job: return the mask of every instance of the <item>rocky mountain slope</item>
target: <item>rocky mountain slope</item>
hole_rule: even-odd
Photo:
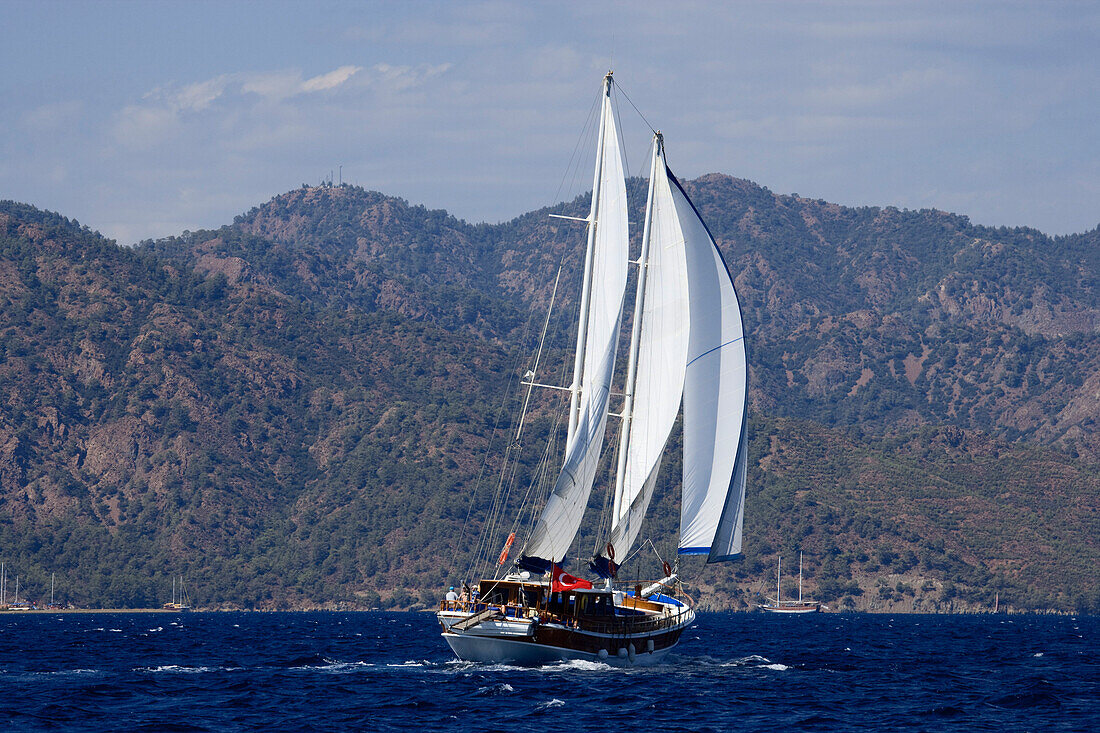
[[[7,201],[0,206],[0,497],[0,548],[31,585],[63,573],[71,599],[87,603],[142,605],[163,602],[170,576],[184,573],[199,605],[247,607],[368,606],[427,602],[465,566],[487,507],[488,477],[498,468],[502,397],[526,365],[560,264],[563,277],[552,332],[564,345],[580,263],[577,226],[534,212],[502,225],[475,225],[360,188],[326,186],[293,190],[239,217],[229,226],[123,249],[60,217]],[[748,182],[714,174],[684,184],[713,230],[737,283],[750,333],[753,459],[745,561],[734,568],[691,568],[712,603],[742,606],[767,584],[777,551],[807,550],[809,588],[835,603],[867,608],[981,607],[996,593],[1016,607],[1098,608],[1100,354],[1100,230],[1056,240],[1030,230],[988,229],[943,212],[844,207],[772,193]],[[553,436],[552,405],[546,399],[536,407],[531,439]],[[647,530],[663,549],[675,528],[667,516]],[[674,502],[675,465],[664,473],[657,502]],[[552,348],[546,374],[565,364],[565,349]],[[536,454],[519,461],[520,475],[533,473]],[[583,213],[584,197],[553,210]]]

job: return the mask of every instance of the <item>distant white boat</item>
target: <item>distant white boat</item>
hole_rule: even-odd
[[[781,597],[781,557],[777,558],[777,591],[775,599],[759,606],[764,611],[772,613],[789,614],[802,614],[818,612],[821,608],[820,602],[802,599],[802,552],[800,552],[799,577],[799,593],[797,601],[783,601]]]
[[[189,599],[184,593],[182,577],[180,575],[178,586],[178,593],[175,577],[173,580],[172,601],[161,606],[164,610],[168,610],[184,612],[191,610]]]

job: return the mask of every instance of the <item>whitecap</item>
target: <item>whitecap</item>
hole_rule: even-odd
[[[1044,656],[1044,653],[1042,652],[1038,652],[1032,655],[1035,658],[1040,658]]]
[[[766,664],[770,663],[770,660],[760,655],[752,655],[750,656],[724,663],[720,666],[733,667],[737,667],[741,666]]]
[[[189,674],[219,671],[224,671],[229,668],[200,666],[196,667],[181,665],[162,665],[154,668],[148,667],[137,668],[135,671],[149,673],[176,673]]]
[[[506,683],[498,683],[500,684],[491,685],[478,688],[477,693],[479,695],[492,695],[513,692],[514,688],[510,685]]]
[[[507,664],[503,663],[491,663],[463,662],[460,672],[470,669],[475,669],[482,672],[530,672],[534,668]]]
[[[785,671],[791,668],[782,664],[777,663],[775,664],[762,665],[767,669],[778,671]]]
[[[307,669],[328,672],[346,672],[360,669],[373,667],[374,665],[366,662],[358,661],[356,662],[331,662],[325,665],[309,667],[303,667],[297,669]]]
[[[157,627],[148,629],[149,632],[156,632],[163,631],[163,627],[159,626]]]
[[[608,663],[577,659],[575,660],[567,660],[548,665],[544,669],[556,671],[561,670],[596,671],[601,671],[611,669]]]
[[[565,706],[565,701],[555,698],[554,698],[546,702],[542,703],[536,706],[536,710],[541,710]]]
[[[108,631],[113,632],[119,633],[123,630],[119,629],[115,629],[113,628]]]

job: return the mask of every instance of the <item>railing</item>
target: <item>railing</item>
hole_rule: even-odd
[[[580,630],[613,635],[654,631],[675,626],[683,621],[688,609],[682,609],[672,615],[628,617],[617,616],[604,620],[588,616],[574,616],[554,614],[532,607],[525,607],[514,604],[492,604],[470,601],[449,601],[445,600],[440,603],[440,611],[472,614],[491,609],[497,610],[505,619],[522,620],[532,620],[536,618],[543,622],[549,621]]]
[[[684,613],[680,612],[672,615],[652,617],[653,616],[628,618],[618,617],[609,621],[602,621],[584,617],[578,618],[577,628],[587,631],[614,635],[654,631],[675,626],[684,620]]]
[[[533,611],[537,609],[527,608],[514,604],[491,604],[478,601],[449,601],[445,600],[440,602],[439,610],[464,613],[475,613],[491,609],[497,609],[505,618],[520,619],[530,618],[524,611]]]

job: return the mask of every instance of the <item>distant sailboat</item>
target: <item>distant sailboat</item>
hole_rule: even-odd
[[[178,591],[175,577],[173,577],[172,596],[172,601],[163,605],[163,609],[183,612],[191,610],[189,599],[184,593],[182,576],[179,576]]]
[[[793,614],[802,614],[820,611],[820,603],[816,601],[803,600],[802,593],[802,552],[800,552],[798,595],[798,601],[783,601],[781,597],[781,556],[777,557],[777,590],[774,602],[768,602],[760,605],[761,609],[770,613]]]
[[[478,597],[444,601],[437,615],[445,638],[457,656],[466,660],[541,663],[567,659],[609,660],[620,663],[651,663],[670,651],[696,615],[672,565],[661,560],[662,579],[619,589],[614,581],[638,535],[652,496],[665,449],[682,408],[683,466],[679,554],[707,556],[707,563],[731,560],[741,552],[746,470],[746,407],[747,365],[741,314],[731,276],[703,220],[666,164],[663,135],[654,132],[647,203],[638,260],[629,258],[625,178],[611,98],[613,80],[610,72],[604,79],[591,210],[586,219],[587,240],[572,384],[556,388],[569,393],[567,439],[559,474],[511,572],[476,584]],[[588,568],[602,580],[602,587],[563,572],[567,552],[576,538],[597,474],[609,415],[621,419],[614,487],[609,487],[607,529]],[[628,271],[630,264],[638,265],[634,310],[621,412],[615,415],[609,410]],[[535,382],[538,358],[522,383],[529,389],[546,386]],[[510,532],[497,565],[503,567],[517,533]],[[515,442],[524,422],[520,415]]]

